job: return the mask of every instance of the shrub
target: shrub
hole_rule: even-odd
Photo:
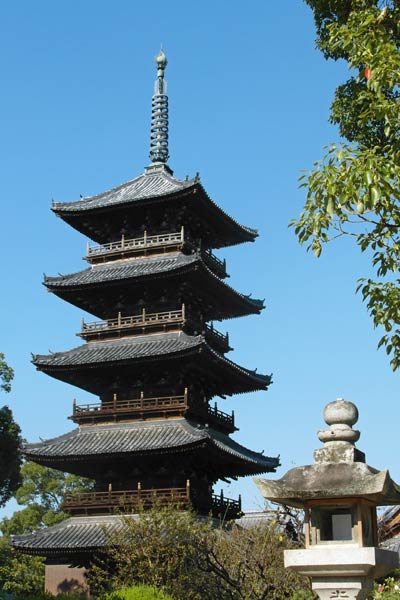
[[[119,589],[143,584],[164,590],[176,600],[264,600],[307,600],[311,597],[309,580],[285,569],[283,563],[283,550],[291,545],[277,523],[264,524],[247,529],[234,525],[229,529],[221,527],[214,528],[211,521],[202,521],[190,512],[175,510],[169,507],[160,507],[142,513],[139,518],[121,517],[125,526],[109,536],[109,542],[103,556],[97,558],[89,571],[89,582],[91,591],[97,598],[107,598],[106,594]]]
[[[118,590],[107,595],[103,600],[173,600],[171,596],[167,595],[153,587],[145,586],[134,586],[136,587],[125,588]]]
[[[19,596],[9,595],[10,596],[4,595],[4,596],[0,594],[0,600],[6,600],[10,599],[15,600],[54,600],[55,597],[51,593],[42,592],[44,593],[39,593],[31,595],[17,595]],[[81,595],[75,596],[77,595],[61,594],[56,596],[57,600],[86,600],[86,596]]]

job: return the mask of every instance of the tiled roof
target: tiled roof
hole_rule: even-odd
[[[32,362],[40,369],[68,369],[95,365],[100,366],[155,357],[164,357],[176,355],[183,356],[187,353],[193,353],[201,348],[204,352],[212,355],[212,361],[216,360],[220,367],[245,377],[248,382],[254,384],[248,389],[265,389],[271,382],[271,376],[259,374],[254,371],[244,368],[220,354],[209,346],[202,335],[191,336],[181,331],[133,337],[114,340],[109,340],[85,343],[73,349],[63,352],[57,352],[46,355],[33,355]]]
[[[175,253],[160,257],[153,257],[135,258],[128,260],[113,261],[113,262],[94,265],[86,269],[75,273],[53,277],[45,276],[44,283],[48,288],[82,286],[110,281],[118,281],[122,279],[129,279],[149,275],[160,274],[190,265],[201,260],[197,254],[187,255],[180,253]]]
[[[146,169],[144,173],[127,182],[97,195],[82,197],[79,201],[67,202],[53,202],[52,210],[61,216],[65,213],[69,214],[73,213],[77,214],[88,211],[107,208],[120,205],[129,204],[152,199],[167,197],[180,192],[185,192],[198,188],[207,200],[218,212],[253,238],[258,235],[257,230],[241,225],[211,200],[201,183],[198,176],[192,179],[178,180],[167,167],[159,165],[159,167]]]
[[[107,541],[107,529],[113,531],[119,529],[124,525],[121,517],[114,515],[108,515],[106,516],[95,516],[73,517],[53,526],[38,530],[32,533],[20,535],[12,536],[11,541],[12,546],[16,549],[27,551],[32,554],[49,555],[56,553],[76,553],[77,550],[89,552],[97,548],[104,546]]]
[[[142,454],[156,452],[178,453],[187,450],[193,446],[212,446],[224,454],[230,454],[240,461],[254,466],[257,472],[261,470],[268,471],[275,468],[279,465],[279,459],[267,457],[248,449],[234,441],[227,435],[208,427],[193,425],[183,418],[161,421],[139,421],[126,423],[87,425],[79,427],[59,437],[33,444],[27,444],[24,449],[24,453],[28,459],[54,459],[61,458],[65,460],[70,458],[87,460],[89,456],[102,456],[134,454]]]
[[[102,547],[108,542],[108,536],[114,532],[122,529],[124,525],[124,517],[116,515],[107,515],[105,516],[87,516],[71,517],[60,523],[53,526],[38,530],[33,533],[11,536],[11,544],[15,549],[33,554],[45,555],[50,556],[56,554],[75,554],[79,552],[86,552],[90,553],[94,550]],[[242,517],[235,521],[239,526],[247,528],[269,523],[276,511],[264,512],[246,512]]]
[[[186,255],[180,252],[160,257],[128,259],[95,265],[76,273],[54,277],[45,276],[44,285],[51,291],[58,294],[79,288],[87,288],[98,285],[116,285],[122,281],[134,280],[149,276],[173,276],[185,272],[190,272],[200,267],[201,271],[214,285],[218,286],[222,293],[227,292],[231,298],[236,299],[244,309],[254,313],[264,309],[264,300],[254,299],[237,291],[222,280],[208,268],[199,254]]]
[[[198,182],[197,178],[192,179],[180,180],[176,178],[164,167],[152,172],[145,172],[131,180],[98,195],[82,197],[80,200],[71,202],[54,202],[52,207],[55,212],[78,212],[138,201],[151,198],[173,194],[192,187]]]
[[[71,367],[78,365],[86,365],[112,363],[147,357],[170,355],[201,346],[205,339],[201,336],[190,336],[182,332],[174,332],[140,336],[121,339],[86,343],[65,352],[57,352],[47,355],[33,355],[33,361],[36,366]]]

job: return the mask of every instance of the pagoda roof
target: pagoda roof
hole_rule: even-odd
[[[200,254],[196,253],[188,255],[178,252],[161,256],[126,259],[93,265],[79,272],[55,277],[45,276],[44,283],[48,290],[76,305],[102,318],[109,317],[109,307],[103,304],[95,290],[100,286],[104,288],[113,286],[126,287],[129,283],[146,284],[150,281],[168,277],[179,277],[183,274],[193,273],[201,271],[203,289],[203,282],[207,282],[212,289],[212,297],[225,298],[224,304],[220,301],[218,305],[225,306],[220,311],[219,319],[258,313],[264,308],[264,301],[251,298],[235,290],[222,280],[207,267]],[[82,294],[73,294],[77,291],[88,290],[89,296]],[[131,299],[132,292],[128,291]]]
[[[82,196],[80,200],[67,202],[53,202],[52,207],[53,211],[61,215],[63,213],[92,211],[92,210],[108,208],[115,205],[131,203],[174,194],[184,191],[193,187],[199,183],[199,178],[180,180],[173,176],[172,172],[167,167],[161,166],[155,170],[148,170],[136,177],[124,183],[99,194],[91,196]]]
[[[191,265],[196,262],[201,261],[201,257],[197,254],[186,255],[181,253],[175,253],[162,256],[125,259],[104,263],[96,264],[81,271],[70,274],[57,276],[58,277],[45,276],[44,285],[53,291],[53,288],[63,287],[67,288],[72,287],[77,287],[101,283],[109,281],[118,281],[122,279],[129,279],[143,276],[160,274]]]
[[[64,435],[37,443],[24,445],[24,454],[27,459],[47,466],[59,468],[60,464],[68,464],[80,462],[84,463],[84,468],[89,468],[92,461],[100,461],[104,466],[106,459],[127,458],[131,464],[134,457],[142,457],[146,455],[175,454],[181,455],[195,449],[198,455],[200,447],[206,453],[218,456],[220,461],[228,462],[229,466],[220,466],[221,476],[237,476],[254,474],[274,470],[279,466],[279,459],[268,457],[248,449],[231,439],[228,435],[209,427],[192,424],[184,418],[177,418],[158,421],[135,421],[124,423],[113,423],[81,426]]]
[[[220,207],[210,198],[202,185],[198,176],[194,178],[181,180],[174,177],[172,171],[165,165],[154,165],[145,169],[144,173],[118,186],[99,194],[92,196],[83,196],[80,200],[69,202],[53,202],[52,209],[56,214],[75,228],[94,240],[101,242],[109,241],[107,223],[98,221],[96,217],[98,213],[135,210],[140,207],[183,199],[197,213],[206,217],[209,228],[212,224],[220,239],[215,248],[254,240],[258,235],[257,230],[241,225]],[[90,223],[90,219],[95,219],[96,225]],[[210,223],[210,216],[214,223]]]
[[[123,518],[117,515],[106,515],[104,516],[88,516],[72,517],[52,526],[37,530],[31,533],[11,536],[11,543],[14,548],[30,554],[38,554],[44,556],[77,554],[77,551],[91,554],[95,550],[104,546],[107,542],[107,530],[111,532],[123,528]]]
[[[228,377],[221,392],[227,394],[266,389],[271,382],[271,376],[259,374],[238,365],[213,349],[202,335],[192,336],[180,331],[123,338],[121,339],[89,342],[64,352],[57,352],[46,355],[33,355],[32,360],[36,367],[55,377],[74,384],[77,371],[88,371],[87,381],[80,382],[80,386],[93,392],[93,369],[97,368],[101,375],[109,379],[108,368],[114,369],[118,365],[129,367],[129,376],[132,381],[133,374],[132,367],[138,362],[143,370],[143,361],[178,359],[181,363],[186,356],[192,357],[197,356],[195,368],[199,368],[198,362],[202,362],[208,373],[214,364],[218,365],[218,374],[222,372]],[[103,386],[102,381],[95,385]]]

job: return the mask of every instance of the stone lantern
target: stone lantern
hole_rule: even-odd
[[[305,510],[305,549],[285,550],[284,555],[285,567],[293,569],[300,573],[311,577],[313,589],[322,600],[335,599],[363,600],[371,590],[375,578],[384,576],[399,565],[398,553],[378,547],[376,507],[380,505],[400,504],[400,489],[391,478],[388,471],[379,471],[366,464],[364,454],[354,446],[361,433],[351,427],[358,421],[358,409],[353,403],[339,399],[325,406],[324,418],[330,429],[318,431],[318,438],[325,446],[314,451],[314,464],[291,469],[278,481],[254,479],[265,499]]]

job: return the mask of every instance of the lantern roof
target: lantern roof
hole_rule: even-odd
[[[365,454],[354,446],[361,433],[351,427],[358,421],[358,408],[352,403],[340,398],[324,407],[324,419],[330,428],[318,432],[318,437],[325,445],[314,451],[314,464],[294,468],[288,471],[280,480],[274,481],[254,479],[265,499],[284,504],[302,508],[310,501],[353,498],[362,498],[376,505],[400,504],[400,487],[391,478],[388,470],[379,471],[365,463]]]

